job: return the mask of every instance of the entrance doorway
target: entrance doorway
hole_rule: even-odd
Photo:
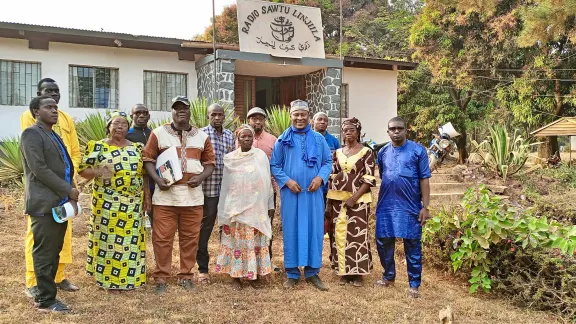
[[[255,106],[267,109],[273,106],[284,106],[289,107],[291,102],[297,99],[306,100],[306,85],[304,75],[277,78],[269,77],[259,77],[243,76],[235,75],[235,102],[236,114],[243,119],[250,108]]]

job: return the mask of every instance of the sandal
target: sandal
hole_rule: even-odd
[[[352,286],[355,287],[363,287],[364,285],[363,279],[362,276],[356,276],[356,278],[355,279],[351,281]]]
[[[198,283],[201,284],[211,284],[211,282],[209,274],[205,273],[200,273],[198,276]]]
[[[410,288],[409,290],[409,294],[410,298],[419,298],[419,289],[417,288]]]
[[[394,287],[394,281],[382,280],[377,280],[374,284],[374,286],[379,287],[377,286],[382,287],[388,288],[389,287]]]

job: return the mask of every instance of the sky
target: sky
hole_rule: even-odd
[[[186,39],[190,39],[195,35],[203,32],[206,27],[210,25],[210,20],[212,16],[212,0],[161,0],[157,1],[149,0],[104,0],[90,1],[68,0],[6,0],[0,11],[0,21],[91,30],[132,34]],[[220,14],[225,6],[236,3],[236,0],[215,0],[216,14]]]

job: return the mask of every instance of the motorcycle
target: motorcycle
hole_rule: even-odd
[[[448,156],[457,149],[457,145],[452,139],[460,135],[454,128],[452,124],[449,122],[438,129],[439,135],[435,135],[435,138],[431,141],[430,146],[427,150],[428,157],[429,163],[429,167],[431,171],[439,167],[439,166],[444,160]]]
[[[547,159],[547,164],[549,168],[558,168],[562,165],[562,161],[560,155],[561,154],[557,151],[553,156]]]
[[[361,144],[366,147],[370,149],[374,154],[375,159],[377,160],[378,154],[381,148],[388,144],[390,142],[389,141],[382,143],[379,144],[375,142],[370,139],[365,139],[365,132],[361,137]]]

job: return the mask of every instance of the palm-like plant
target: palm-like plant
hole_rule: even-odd
[[[277,137],[279,137],[291,124],[289,109],[285,106],[273,106],[267,111],[268,117],[266,128],[268,132]]]
[[[171,118],[169,117],[165,117],[159,119],[153,120],[148,123],[148,127],[151,129],[154,129],[160,126],[167,124],[171,122]]]
[[[471,141],[476,150],[471,156],[470,159],[480,155],[482,161],[487,167],[495,172],[506,181],[507,177],[520,171],[525,164],[531,151],[531,147],[540,143],[530,143],[519,134],[517,129],[513,134],[509,133],[505,126],[499,125],[490,128],[490,134],[484,141],[479,144],[475,141]]]
[[[209,125],[208,113],[208,109],[209,105],[205,98],[197,98],[191,102],[191,117],[190,124],[198,128],[205,127]],[[233,108],[225,104],[221,104],[225,111],[225,119],[223,125],[224,128],[234,131],[240,124],[239,118],[235,116],[235,113]]]
[[[14,180],[21,185],[24,171],[21,157],[20,144],[20,136],[12,136],[0,139],[0,182],[5,182],[10,180]]]
[[[85,119],[77,122],[75,126],[77,131],[80,144],[81,147],[86,147],[87,143],[92,140],[96,141],[101,140],[107,137],[106,130],[106,116],[98,112],[94,112],[86,115]]]

